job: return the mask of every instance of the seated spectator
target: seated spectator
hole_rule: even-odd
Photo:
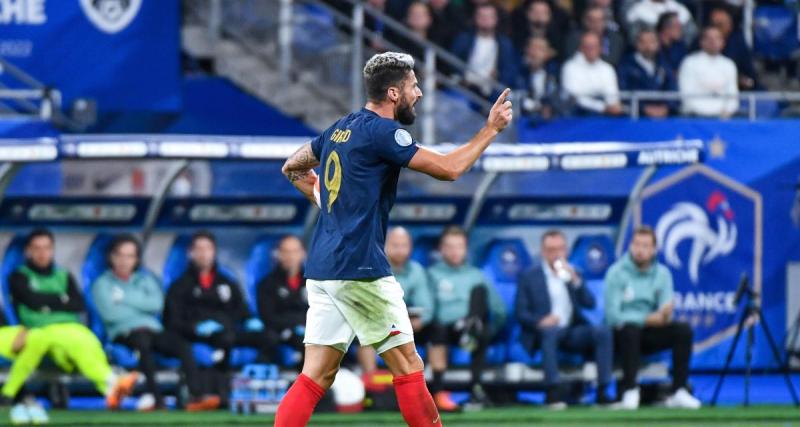
[[[433,23],[431,27],[429,36],[430,40],[438,45],[446,48],[451,46],[456,36],[463,31],[468,21],[461,6],[457,3],[450,0],[429,0],[429,4],[432,12]]]
[[[302,355],[304,351],[303,341],[305,333],[306,313],[308,309],[308,297],[306,289],[303,266],[306,260],[306,252],[303,244],[297,236],[291,235],[282,238],[278,244],[277,257],[278,262],[274,269],[257,285],[257,306],[260,318],[264,324],[268,334],[277,338],[279,342],[289,345]]]
[[[96,280],[91,289],[94,303],[103,322],[109,340],[127,346],[136,352],[139,358],[139,367],[145,376],[149,399],[144,397],[139,401],[152,400],[137,407],[142,410],[165,409],[162,393],[156,381],[156,363],[155,352],[180,359],[183,376],[189,389],[190,399],[186,406],[188,411],[211,410],[218,408],[221,401],[218,396],[201,396],[200,377],[190,343],[172,331],[165,331],[158,317],[163,309],[164,299],[160,283],[152,274],[139,269],[141,254],[141,245],[132,235],[120,235],[111,244],[108,257],[109,268]]]
[[[565,53],[570,56],[575,53],[580,43],[582,34],[588,32],[597,35],[600,41],[601,51],[601,58],[605,61],[613,65],[617,64],[625,49],[625,42],[623,37],[617,32],[609,31],[606,25],[606,17],[603,9],[595,6],[586,9],[581,20],[581,30],[572,30],[567,39]]]
[[[480,7],[489,6],[494,6],[497,17],[497,32],[500,34],[506,35],[510,34],[511,22],[510,14],[503,8],[498,6],[498,2],[495,0],[463,0],[460,2],[464,7],[466,16],[470,17],[474,17]]]
[[[736,66],[732,60],[721,54],[724,44],[722,33],[715,27],[707,27],[702,32],[700,45],[701,50],[686,57],[680,67],[678,83],[682,99],[683,111],[688,114],[711,117],[728,117],[734,114],[738,109],[739,104]]]
[[[475,30],[460,34],[456,39],[451,50],[454,54],[467,63],[468,68],[464,77],[467,83],[485,96],[490,96],[495,92],[490,80],[496,80],[505,85],[512,86],[516,76],[516,53],[510,40],[505,36],[497,32],[498,13],[496,8],[489,3],[476,7],[474,18]]]
[[[683,30],[677,15],[675,12],[665,12],[659,17],[656,29],[660,45],[659,56],[661,60],[671,71],[673,79],[677,79],[677,72],[682,61],[688,53],[688,48],[683,38]]]
[[[576,101],[578,114],[600,114],[619,115],[623,112],[619,99],[619,93],[616,72],[612,66],[600,58],[601,48],[599,37],[594,33],[586,32],[581,38],[579,50],[571,59],[564,64],[561,74],[561,81],[564,91]]]
[[[135,372],[120,376],[112,371],[101,344],[96,336],[79,321],[85,309],[85,304],[77,283],[68,271],[54,264],[54,235],[47,229],[37,229],[28,234],[25,244],[25,263],[9,276],[9,282],[11,297],[19,317],[20,324],[28,329],[41,331],[51,346],[58,347],[64,356],[55,363],[69,372],[75,369],[92,382],[97,391],[105,396],[107,406],[111,409],[118,408],[123,397],[131,393],[139,375]],[[28,366],[29,375],[37,365]]]
[[[421,1],[415,1],[410,3],[407,9],[406,16],[402,19],[406,26],[422,40],[429,40],[430,31],[432,23],[432,18],[430,6]],[[397,34],[392,37],[395,44],[405,52],[417,58],[425,59],[425,48],[415,40],[403,35]]]
[[[751,90],[756,88],[758,84],[755,67],[753,61],[753,55],[750,48],[745,41],[744,36],[740,30],[734,30],[734,20],[729,9],[721,6],[712,10],[710,14],[710,25],[716,27],[722,34],[724,41],[724,48],[721,53],[735,62],[738,74],[738,84],[740,90]]]
[[[490,340],[504,324],[506,314],[504,305],[497,292],[479,269],[467,263],[467,236],[465,231],[457,226],[450,226],[443,231],[439,244],[442,260],[428,269],[432,290],[437,308],[434,321],[437,326],[431,338],[432,346],[430,350],[429,360],[433,373],[431,391],[437,404],[442,411],[456,409],[448,393],[443,391],[443,377],[448,365],[448,345],[458,345],[471,353],[471,404],[480,407],[490,402],[481,384],[481,375],[485,366],[486,349]]]
[[[671,71],[659,55],[659,47],[657,35],[653,30],[641,30],[637,37],[636,51],[626,56],[620,64],[619,69],[619,81],[620,89],[628,91],[675,91],[677,87]],[[645,101],[640,103],[642,113],[648,117],[659,118],[666,117],[670,112],[670,102],[662,101]]]
[[[606,323],[614,329],[614,340],[617,344],[617,352],[622,362],[623,376],[619,391],[622,395],[621,407],[625,409],[637,409],[640,401],[637,377],[641,356],[669,349],[672,349],[673,393],[665,402],[667,407],[698,409],[702,404],[688,392],[687,387],[689,365],[692,351],[693,335],[691,327],[685,323],[673,321],[673,285],[671,275],[667,267],[656,261],[656,237],[652,229],[646,226],[635,228],[628,252],[610,267],[606,275],[604,295]]]
[[[581,312],[581,308],[593,308],[596,303],[594,296],[584,285],[583,279],[567,261],[567,243],[564,234],[557,230],[550,230],[543,235],[541,242],[542,263],[523,273],[519,278],[515,312],[523,331],[521,338],[524,346],[532,353],[537,347],[541,348],[547,390],[546,403],[555,408],[565,408],[566,404],[563,399],[558,366],[558,350],[593,355],[598,367],[598,385],[597,404],[612,403],[605,393],[612,380],[613,356],[612,330],[603,325],[591,325]]]
[[[589,7],[598,7],[603,10],[605,18],[605,27],[607,31],[616,33],[621,34],[622,29],[616,20],[615,15],[614,4],[613,0],[591,0],[587,3]],[[581,17],[583,14],[581,12]]]
[[[56,346],[52,346],[49,338],[42,328],[28,329],[21,325],[8,325],[2,310],[0,310],[0,356],[12,363],[0,394],[0,410],[8,410],[10,420],[12,425],[31,424],[44,424],[49,422],[49,417],[44,407],[35,399],[30,396],[25,396],[22,389],[28,377],[39,365],[43,357],[49,352],[52,360],[63,370],[71,370],[71,366],[64,353]]]
[[[178,334],[190,342],[200,342],[209,344],[220,352],[221,357],[215,359],[213,375],[214,379],[211,393],[222,397],[221,405],[225,406],[229,388],[228,370],[231,350],[235,346],[245,346],[254,347],[259,350],[259,360],[267,361],[271,358],[273,346],[264,330],[264,324],[260,319],[252,316],[245,302],[240,286],[234,279],[219,271],[216,261],[216,239],[209,231],[199,231],[192,236],[189,253],[190,262],[188,268],[170,287],[167,293],[164,312],[164,324],[167,331]]]
[[[410,235],[407,230],[401,227],[395,227],[387,233],[385,248],[386,255],[392,269],[393,274],[402,287],[404,294],[403,298],[408,309],[413,332],[416,345],[425,345],[429,341],[433,328],[431,324],[434,314],[435,305],[424,267],[410,258],[413,243]],[[361,346],[358,352],[359,363],[365,373],[373,372],[376,368],[375,350],[369,346]]]
[[[552,15],[552,9],[550,3],[546,0],[528,0],[520,6],[521,10],[515,14],[515,23],[512,34],[515,47],[520,51],[524,52],[531,37],[545,38],[551,47],[559,53],[563,51],[563,36],[565,29],[557,27]]]
[[[552,59],[556,53],[550,47],[546,38],[534,36],[529,41],[525,50],[524,63],[518,87],[525,90],[528,94],[521,104],[522,111],[531,116],[549,119],[561,112],[558,68],[558,64]]]
[[[626,19],[632,30],[639,26],[655,27],[661,15],[667,12],[672,12],[676,14],[679,21],[685,31],[690,30],[693,24],[691,12],[681,3],[676,0],[639,0],[629,8],[626,15]]]

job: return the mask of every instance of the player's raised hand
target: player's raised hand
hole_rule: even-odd
[[[497,99],[490,111],[487,121],[487,125],[499,132],[503,130],[508,126],[512,119],[512,106],[511,102],[508,98],[511,92],[510,88],[506,88]]]

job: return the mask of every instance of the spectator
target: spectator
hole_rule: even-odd
[[[598,385],[597,404],[612,403],[605,393],[612,380],[613,356],[613,344],[611,330],[605,326],[592,326],[581,312],[581,308],[593,308],[596,303],[594,296],[584,285],[583,279],[567,261],[567,243],[564,234],[557,230],[549,230],[543,236],[541,242],[542,263],[523,273],[519,279],[515,312],[523,330],[521,338],[525,347],[531,352],[537,347],[541,347],[547,390],[546,403],[555,408],[566,408],[561,389],[558,365],[558,350],[594,355],[598,368]]]
[[[558,76],[558,64],[552,59],[556,53],[550,47],[546,38],[534,36],[528,42],[525,52],[523,71],[521,75],[519,87],[527,92],[527,96],[522,103],[522,110],[529,115],[549,119],[560,112],[560,98]]]
[[[675,91],[677,87],[671,71],[659,55],[659,48],[658,39],[654,30],[641,30],[637,36],[636,51],[626,56],[619,66],[619,82],[621,90],[632,91]],[[662,101],[647,101],[641,103],[643,114],[648,117],[659,118],[666,117],[670,111],[670,103]]]
[[[308,307],[308,297],[306,289],[303,266],[306,260],[306,253],[304,245],[299,238],[293,235],[289,235],[282,238],[278,244],[277,257],[278,262],[276,266],[257,286],[257,306],[260,318],[266,327],[267,333],[274,337],[278,337],[279,341],[290,346],[301,355],[305,352],[303,341],[305,332],[306,314]]]
[[[621,407],[625,409],[638,409],[640,399],[636,376],[639,368],[641,356],[668,349],[672,349],[673,393],[665,402],[667,407],[698,409],[702,404],[687,391],[688,372],[692,349],[693,334],[689,324],[673,321],[673,285],[671,275],[667,267],[656,261],[656,237],[652,229],[646,226],[635,228],[628,252],[608,269],[605,279],[605,322],[614,329],[614,338],[622,362],[623,374],[621,385],[622,398]]]
[[[702,33],[700,45],[702,50],[686,57],[679,69],[679,88],[682,98],[683,109],[685,113],[701,116],[716,117],[729,117],[737,111],[739,103],[737,98],[738,92],[736,67],[733,61],[721,54],[724,47],[724,42],[722,34],[716,27],[706,27]]]
[[[430,6],[421,1],[415,1],[409,4],[404,21],[405,25],[422,40],[429,40],[430,31],[432,23],[432,18]],[[398,35],[394,37],[395,44],[405,52],[417,58],[425,58],[425,48],[414,40],[402,35]]]
[[[693,24],[691,14],[685,6],[676,0],[639,0],[629,8],[626,15],[626,19],[629,25],[635,28],[642,25],[650,27],[655,27],[661,14],[668,12],[675,13],[684,30],[686,30]]]
[[[428,269],[437,309],[434,320],[438,326],[431,339],[432,343],[429,359],[433,372],[431,391],[437,404],[441,410],[451,410],[455,408],[448,393],[443,391],[443,376],[448,364],[447,346],[457,344],[471,353],[471,403],[479,407],[490,402],[481,384],[481,377],[485,364],[485,353],[490,339],[503,326],[505,319],[505,308],[500,297],[481,271],[467,263],[467,236],[465,231],[455,226],[449,226],[442,232],[439,247],[443,260]]]
[[[677,79],[677,72],[681,63],[689,51],[683,37],[683,29],[675,12],[665,12],[659,17],[656,29],[658,36],[660,45],[659,56],[665,65],[670,69],[673,79]]]
[[[724,48],[721,53],[735,62],[738,74],[738,81],[739,89],[744,90],[752,90],[758,86],[756,72],[753,61],[752,51],[745,41],[744,36],[740,30],[734,30],[734,21],[730,11],[726,8],[721,6],[712,10],[710,14],[710,25],[717,28],[722,34],[724,41]]]
[[[189,390],[191,400],[186,405],[187,410],[192,411],[217,409],[221,401],[218,396],[202,396],[199,374],[190,344],[179,335],[171,331],[165,331],[158,317],[162,311],[164,299],[160,284],[152,274],[139,269],[141,254],[141,245],[132,235],[120,235],[111,244],[108,257],[109,268],[94,283],[91,290],[94,303],[103,322],[109,340],[129,347],[139,355],[139,367],[145,376],[149,398],[143,397],[140,401],[139,410],[165,409],[164,401],[156,380],[156,365],[155,352],[179,359],[184,377]]]
[[[429,3],[431,10],[433,19],[433,23],[430,30],[430,40],[441,46],[446,48],[451,46],[456,36],[463,31],[468,21],[461,6],[450,0],[430,0]]]
[[[613,65],[617,64],[625,49],[625,42],[623,37],[617,32],[609,31],[606,25],[606,18],[605,11],[600,7],[595,6],[587,8],[582,17],[581,24],[582,29],[571,32],[567,39],[565,52],[569,55],[574,54],[580,43],[582,34],[588,32],[597,35],[600,41],[601,51],[601,56],[603,60]]]
[[[513,34],[515,47],[520,51],[525,51],[527,47],[529,39],[532,37],[546,38],[550,46],[558,52],[563,52],[563,38],[564,28],[558,28],[553,20],[551,4],[546,0],[530,0],[522,5],[523,11],[515,13],[515,21],[519,21],[514,26]]]
[[[619,115],[623,112],[619,100],[619,94],[616,74],[612,66],[600,58],[601,49],[599,37],[595,33],[587,32],[581,38],[579,51],[568,61],[563,66],[561,76],[562,87],[567,94],[575,99],[577,106],[578,113]]]
[[[494,8],[496,13],[497,26],[497,32],[504,35],[510,34],[511,22],[510,16],[504,8],[498,7],[498,0],[462,0],[461,2],[464,6],[466,15],[473,18],[479,9],[486,6],[490,6]]]
[[[456,39],[452,48],[453,53],[467,63],[468,67],[465,77],[466,82],[485,96],[491,96],[494,90],[490,80],[499,80],[502,84],[512,86],[516,76],[516,53],[510,40],[505,36],[497,32],[498,17],[496,8],[490,4],[484,4],[475,8],[475,31],[462,33]]]
[[[199,231],[192,236],[189,255],[190,261],[188,268],[170,287],[167,293],[164,315],[164,324],[167,330],[180,335],[191,342],[201,342],[209,344],[220,352],[221,357],[215,358],[212,393],[220,396],[222,400],[221,405],[225,406],[229,388],[228,371],[230,354],[233,346],[250,346],[258,349],[262,360],[268,360],[271,355],[272,344],[264,331],[264,325],[261,320],[251,315],[238,284],[235,280],[219,270],[216,261],[216,239],[209,231]]]
[[[416,345],[424,345],[430,340],[430,336],[434,327],[431,323],[435,311],[434,301],[424,267],[410,258],[413,243],[409,232],[401,227],[395,227],[388,232],[385,247],[385,252],[392,269],[392,273],[400,284],[404,292],[404,301],[408,308]],[[363,370],[368,373],[376,369],[375,350],[369,346],[361,346],[359,350],[359,361]]]
[[[112,371],[100,342],[92,332],[80,322],[80,318],[85,309],[85,304],[74,277],[66,270],[54,265],[54,235],[47,229],[37,229],[28,234],[25,244],[25,263],[9,276],[10,293],[19,317],[20,324],[29,329],[40,330],[47,338],[52,346],[58,346],[65,356],[56,364],[61,367],[70,366],[75,368],[93,383],[96,389],[106,397],[106,404],[111,409],[118,408],[123,397],[131,393],[139,374],[135,372],[119,376]],[[32,372],[36,365],[30,365],[28,373]]]

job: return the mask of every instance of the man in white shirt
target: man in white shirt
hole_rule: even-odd
[[[641,0],[631,6],[626,15],[626,20],[630,25],[643,24],[651,28],[655,27],[661,14],[668,12],[672,12],[676,13],[681,25],[685,27],[692,23],[692,17],[688,9],[682,4],[675,0]]]
[[[453,53],[467,63],[468,68],[464,77],[467,83],[481,93],[487,96],[493,92],[491,81],[496,80],[506,85],[513,86],[517,76],[517,54],[510,39],[504,35],[498,32],[498,11],[496,7],[489,3],[476,6],[474,14],[475,30],[460,34],[455,40],[451,49]]]
[[[735,63],[721,53],[724,47],[724,40],[721,31],[714,27],[708,27],[703,30],[700,43],[701,50],[686,57],[680,66],[678,78],[679,89],[682,97],[682,110],[687,114],[710,117],[729,117],[738,111],[739,104],[738,98],[737,71]]]
[[[596,303],[595,299],[573,267],[567,261],[567,243],[564,234],[558,230],[549,230],[543,236],[541,242],[542,263],[523,273],[519,278],[515,312],[522,328],[521,341],[528,351],[541,347],[547,394],[546,403],[556,409],[565,407],[560,382],[558,366],[558,350],[582,354],[593,354],[598,370],[598,389],[597,402],[601,404],[611,403],[605,392],[612,379],[613,349],[613,337],[610,329],[603,325],[591,325],[581,312],[580,308],[593,308]]]
[[[619,99],[619,92],[616,73],[613,67],[601,59],[601,47],[599,38],[596,34],[587,32],[581,36],[579,50],[572,58],[565,63],[562,70],[562,87],[575,101],[581,113],[603,113],[617,116],[623,112]]]

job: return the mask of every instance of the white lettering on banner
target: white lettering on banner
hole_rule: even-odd
[[[45,6],[45,0],[0,0],[0,24],[17,24],[40,25],[46,23]]]
[[[7,40],[0,40],[0,57],[13,58],[27,58],[32,55],[33,47],[33,43],[31,40],[19,39],[11,39]]]
[[[699,161],[699,150],[695,149],[671,150],[664,149],[662,150],[655,150],[643,151],[639,153],[637,161],[638,165],[669,164],[695,163]]]
[[[723,314],[736,313],[736,307],[734,303],[735,292],[725,292],[719,291],[717,292],[691,292],[683,293],[675,292],[674,297],[675,308],[677,311],[696,312],[711,312]]]

